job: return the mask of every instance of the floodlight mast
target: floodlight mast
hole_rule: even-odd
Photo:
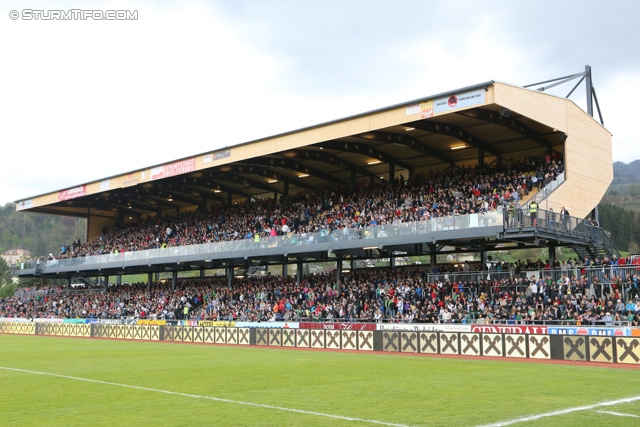
[[[596,106],[600,122],[604,127],[604,122],[598,101],[596,93],[592,80],[592,74],[590,65],[585,65],[585,71],[583,72],[527,85],[523,86],[523,87],[527,88],[539,86],[536,90],[541,92],[579,78],[580,79],[566,96],[568,99],[578,86],[585,80],[587,107],[587,113],[594,118],[593,109],[594,100]],[[596,205],[592,215],[599,224],[599,217],[598,206]],[[553,83],[547,86],[540,86],[548,83]]]

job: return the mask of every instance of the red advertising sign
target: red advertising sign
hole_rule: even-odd
[[[196,158],[185,160],[154,168],[151,171],[151,180],[175,176],[195,171],[196,169]]]
[[[494,333],[519,334],[547,334],[547,326],[529,325],[471,325],[471,332]]]
[[[80,197],[87,196],[86,188],[86,184],[81,186],[61,191],[58,194],[58,201],[64,201],[74,199]]]
[[[376,324],[370,323],[339,323],[309,322],[302,322],[298,325],[300,329],[313,329],[336,330],[348,330],[363,331],[367,330],[372,331],[376,330]]]

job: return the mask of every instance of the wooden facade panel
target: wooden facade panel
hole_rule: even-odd
[[[560,130],[566,133],[568,127],[566,115],[566,103],[570,101],[555,96],[533,91],[531,90],[499,83],[495,83],[494,86],[495,93],[494,98],[495,103],[550,127]]]

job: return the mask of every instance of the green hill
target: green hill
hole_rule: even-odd
[[[26,249],[36,256],[42,256],[50,253],[59,254],[62,245],[68,245],[76,238],[81,238],[84,242],[85,236],[86,220],[76,218],[21,212],[16,211],[15,203],[9,203],[0,208],[0,254],[10,249]]]
[[[614,162],[614,179],[601,203],[609,203],[627,209],[640,212],[640,160],[635,160],[628,164],[620,162]]]

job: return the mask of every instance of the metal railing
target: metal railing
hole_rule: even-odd
[[[85,295],[100,294],[105,292],[104,286],[99,288],[83,289],[46,289],[30,290],[18,289],[14,292],[14,296],[20,298],[42,296],[40,297],[49,296],[62,296]]]
[[[610,257],[614,255],[619,257],[620,253],[615,246],[609,235],[604,229],[594,226],[589,219],[585,219],[561,214],[557,212],[547,210],[539,209],[532,213],[530,208],[513,210],[510,206],[504,212],[504,225],[506,233],[513,232],[520,232],[524,228],[534,227],[538,230],[545,231],[560,236],[579,238],[595,248],[596,250],[601,249]]]
[[[525,269],[516,273],[515,270],[489,270],[462,272],[451,272],[431,273],[427,274],[427,283],[435,283],[442,282],[447,285],[447,295],[452,297],[455,293],[476,294],[486,292],[493,294],[503,294],[507,292],[514,292],[518,294],[524,294],[529,285],[529,279],[534,278],[551,279],[555,285],[558,279],[566,277],[571,280],[585,278],[592,287],[584,290],[597,295],[604,295],[612,293],[616,289],[611,285],[620,286],[619,290],[625,298],[630,294],[633,282],[627,279],[636,276],[640,277],[640,266],[615,266],[604,268],[600,266],[586,267],[580,266],[562,270],[532,269]],[[66,296],[99,294],[104,292],[104,288],[80,289],[46,289],[30,290],[18,289],[13,295],[19,298],[42,296]],[[206,304],[200,307],[201,312]],[[616,278],[620,276],[620,282]]]
[[[565,180],[565,172],[562,172],[553,180],[547,185],[541,188],[525,205],[527,209],[532,201],[536,201],[539,207],[544,200],[545,202],[545,208],[549,209],[548,208],[548,204],[546,201],[549,195],[559,187]]]
[[[297,247],[307,245],[305,249],[313,252],[314,246],[333,242],[350,241],[362,241],[363,248],[367,246],[366,239],[379,239],[423,235],[428,240],[434,233],[451,230],[465,230],[496,226],[503,227],[502,211],[491,211],[491,212],[466,215],[438,217],[419,221],[380,225],[357,228],[347,228],[332,230],[322,230],[311,233],[290,233],[285,236],[266,237],[258,240],[248,239],[182,246],[136,251],[130,251],[83,257],[48,260],[38,264],[26,263],[20,267],[27,270],[35,268],[37,273],[44,269],[52,267],[81,267],[93,266],[98,267],[102,264],[127,261],[135,261],[152,262],[163,258],[196,255],[225,254],[268,248],[278,248],[285,252],[287,248]]]
[[[618,290],[623,300],[627,300],[638,293],[632,280],[636,278],[640,287],[640,266],[616,266],[604,267],[600,265],[594,265],[587,267],[583,266],[560,270],[534,269],[522,270],[517,273],[513,270],[489,270],[466,272],[446,272],[428,275],[428,283],[443,282],[446,286],[446,295],[452,295],[462,292],[466,294],[477,295],[483,292],[492,296],[507,294],[525,295],[531,279],[537,280],[541,278],[552,282],[551,289],[547,289],[546,293],[547,297],[557,294],[566,296],[594,296],[598,298],[613,294]],[[563,285],[563,291],[559,293],[556,289],[557,281],[566,277],[570,282]],[[578,282],[584,278],[584,285]]]
[[[528,227],[533,227],[556,234],[562,233],[568,236],[578,236],[582,238],[586,238],[595,243],[601,243],[604,232],[601,228],[592,226],[589,220],[568,215],[562,215],[558,212],[541,209],[536,209],[533,213],[530,208],[514,209],[510,207],[506,207],[503,211],[504,215],[504,226],[507,231],[519,231],[523,228]]]
[[[598,237],[597,241],[602,245],[607,254],[611,255],[615,255],[620,258],[620,253],[615,246],[608,232],[601,228],[598,228]]]
[[[605,267],[601,265],[592,264],[589,266],[574,266],[564,269],[522,269],[516,273],[515,269],[506,269],[496,270],[495,268],[479,271],[466,271],[428,273],[428,282],[433,283],[440,281],[454,283],[452,282],[491,281],[496,281],[522,278],[523,279],[530,279],[533,275],[536,279],[541,277],[545,278],[550,277],[554,282],[562,277],[566,276],[570,279],[578,279],[584,277],[590,281],[597,279],[602,283],[617,283],[617,279],[612,280],[613,276],[620,277],[624,283],[627,279],[636,275],[640,277],[640,265],[611,266]]]

